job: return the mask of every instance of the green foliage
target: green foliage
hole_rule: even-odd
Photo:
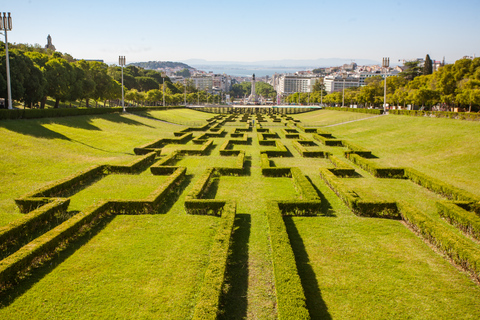
[[[306,305],[306,300],[304,292],[298,272],[295,257],[291,247],[290,242],[282,216],[276,202],[269,202],[267,206],[267,214],[273,259],[273,265],[275,276],[275,285],[277,302],[279,311],[278,319],[311,319]]]
[[[236,211],[236,203],[233,201],[227,201],[224,205],[222,212],[221,221],[218,226],[211,251],[209,264],[205,273],[203,284],[199,294],[192,319],[217,319],[221,294],[224,283],[227,264],[227,260],[231,243],[231,237],[233,229]]]
[[[476,279],[480,279],[480,251],[476,248],[471,246],[471,243],[465,238],[451,232],[441,224],[438,223],[427,216],[417,209],[403,202],[400,205],[400,211],[403,219],[409,224],[431,243],[444,253],[464,269],[470,271]]]
[[[467,234],[471,235],[474,239],[480,240],[480,217],[474,212],[467,211],[456,204],[452,202],[446,201],[436,202],[438,212],[440,216],[444,218],[452,224],[456,226],[461,230]]]

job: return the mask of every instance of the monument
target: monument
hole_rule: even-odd
[[[47,46],[46,44],[45,49],[51,49],[52,51],[56,51],[56,49],[55,47],[52,43],[52,39],[50,35],[48,35],[47,40]]]
[[[249,97],[248,98],[247,103],[252,104],[256,104],[258,103],[258,99],[256,94],[255,91],[255,74],[253,74],[251,82],[251,93]]]

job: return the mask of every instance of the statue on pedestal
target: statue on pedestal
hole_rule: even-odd
[[[46,44],[45,49],[51,49],[52,51],[56,51],[56,49],[55,47],[52,43],[52,39],[50,35],[48,35],[47,40],[47,46]]]

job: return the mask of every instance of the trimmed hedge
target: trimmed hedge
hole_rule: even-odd
[[[433,111],[417,110],[389,110],[388,113],[391,114],[396,115],[419,116],[431,117],[442,118],[447,118],[454,119],[465,120],[480,121],[480,114],[476,113],[460,112]]]
[[[208,190],[212,182],[212,178],[218,176],[218,174],[215,169],[216,168],[210,167],[205,170],[205,171],[199,178],[193,186],[191,190],[186,196],[185,201],[193,199],[201,199],[203,196]]]
[[[156,150],[163,148],[165,145],[170,144],[185,144],[194,137],[192,132],[187,132],[175,138],[165,138],[159,139],[153,142],[149,143],[146,144],[134,149],[135,154],[140,155],[149,153],[153,151],[157,152],[158,155],[160,155],[161,150]]]
[[[200,149],[179,149],[178,152],[179,153],[183,155],[185,154],[188,155],[205,155],[208,151],[213,145],[214,140],[213,139],[209,139],[205,141],[204,142]]]
[[[303,156],[301,157],[320,157],[324,158],[327,157],[328,152],[320,150],[314,150],[319,148],[318,147],[313,141],[309,140],[294,140],[292,144],[295,149]],[[312,142],[316,147],[317,148],[313,147],[312,149],[306,149],[309,148],[304,145],[311,146]]]
[[[334,173],[336,169],[332,169],[320,168],[320,175],[327,185],[344,201],[347,206],[351,208],[354,213],[361,216],[396,219],[400,217],[397,204],[394,202],[367,200],[363,199],[354,191],[345,186],[335,175]]]
[[[428,241],[453,260],[457,264],[470,273],[478,280],[480,280],[480,250],[476,246],[472,245],[472,241],[460,235],[454,233],[445,226],[435,221],[415,208],[404,202],[400,202],[399,207],[402,218],[414,229],[424,237]]]
[[[311,183],[306,177],[300,169],[296,167],[292,167],[294,168],[291,168],[291,173],[294,184],[296,186],[299,191],[302,198],[302,199],[307,200],[320,200],[320,198],[317,192]]]
[[[276,149],[272,150],[260,150],[261,154],[266,154],[270,157],[286,157],[290,156],[290,154],[288,150],[283,144],[281,141],[277,140],[275,140],[275,143]]]
[[[279,209],[281,212],[282,216],[315,216],[322,213],[321,210],[321,200],[279,200],[277,201]]]
[[[372,152],[361,147],[353,143],[343,140],[343,146],[350,150],[345,152],[345,154],[357,154],[365,158],[371,158],[372,156]]]
[[[267,215],[272,253],[275,281],[275,286],[278,311],[278,319],[311,319],[306,305],[306,300],[300,277],[298,271],[294,254],[290,242],[284,222],[277,203],[271,201],[267,203]]]
[[[416,170],[411,168],[405,168],[405,177],[409,179],[415,183],[420,185],[436,193],[446,197],[452,200],[474,202],[479,202],[480,200],[477,196],[470,193],[469,192],[453,186],[435,178],[431,177]]]
[[[144,170],[150,166],[155,160],[156,156],[156,152],[152,152],[138,158],[127,165],[106,165],[106,173],[128,174],[132,174],[140,172]]]
[[[56,220],[55,217],[65,213],[70,203],[70,199],[54,198],[47,204],[31,212],[23,217],[12,222],[5,226],[0,228],[0,260],[17,250],[28,242],[30,238],[36,234],[40,230],[51,225]]]
[[[82,212],[81,212],[34,240],[0,262],[0,287],[5,288],[12,284],[20,277],[31,268],[43,263],[51,258],[55,252],[64,248],[71,242],[82,235],[82,230],[90,228],[106,216],[110,214],[110,204],[106,201],[101,201]]]
[[[339,107],[325,107],[324,109],[328,110],[343,111],[351,112],[364,113],[374,114],[379,115],[383,114],[383,110],[381,109],[375,109],[359,108]]]
[[[217,172],[221,175],[241,175],[245,174],[244,162],[245,160],[245,151],[242,151],[238,154],[235,166],[231,167],[216,167]]]
[[[306,127],[302,125],[303,124],[297,122],[296,124],[295,122],[296,127],[300,129],[306,133],[315,133],[317,132],[317,128],[313,127]]]
[[[22,213],[27,213],[49,202],[46,198],[61,197],[67,194],[72,190],[81,186],[87,184],[104,175],[107,166],[103,165],[97,165],[74,174],[68,177],[52,183],[34,191],[30,192],[18,199],[14,200]]]
[[[316,133],[315,132],[312,136],[314,139],[318,141],[327,146],[343,146],[343,141],[338,139],[332,139]],[[329,135],[331,136],[330,133]]]
[[[467,211],[459,206],[452,202],[446,201],[437,201],[436,204],[439,215],[444,218],[450,223],[458,228],[467,234],[471,235],[474,239],[480,240],[480,217],[476,213]]]
[[[357,154],[350,153],[345,155],[349,160],[358,165],[374,176],[378,178],[386,178],[401,179],[405,178],[405,168],[380,167],[372,161],[364,158]]]

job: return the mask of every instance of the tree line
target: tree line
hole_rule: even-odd
[[[433,72],[430,58],[428,54],[423,68],[419,67],[417,60],[405,64],[407,69],[396,76],[387,77],[387,104],[398,106],[414,105],[429,109],[433,108],[448,111],[455,107],[461,107],[469,111],[478,111],[480,107],[480,58],[458,60],[453,64],[446,65]],[[332,105],[341,105],[343,97],[345,105],[357,105],[367,107],[378,107],[383,106],[384,92],[384,78],[380,75],[365,80],[365,86],[345,89],[345,95],[341,92],[335,92],[327,94],[324,90],[322,82],[315,86],[312,93],[295,93],[286,97],[286,103],[322,103]]]

